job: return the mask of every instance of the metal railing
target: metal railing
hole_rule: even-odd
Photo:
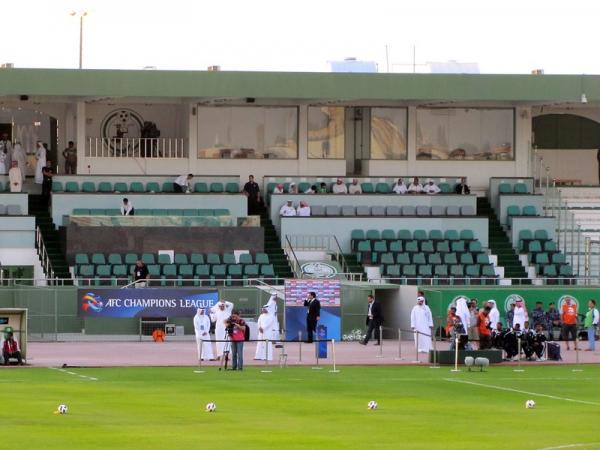
[[[36,225],[36,235],[35,233],[36,245],[37,251],[40,258],[41,264],[45,274],[46,274],[48,280],[55,280],[55,275],[52,266],[44,241],[40,228]]]
[[[292,271],[297,278],[302,278],[303,273],[299,262],[296,255],[293,247],[291,243],[288,234],[285,237],[285,246],[284,251],[288,257],[292,270]]]
[[[139,158],[162,159],[180,159],[189,157],[185,144],[184,138],[111,138],[89,137],[85,151],[85,156],[91,158]]]

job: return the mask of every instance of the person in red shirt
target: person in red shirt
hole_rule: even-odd
[[[18,343],[14,338],[12,332],[8,332],[2,346],[2,353],[5,366],[9,364],[9,358],[15,358],[18,360],[18,364],[21,365],[22,363],[22,358],[20,350]]]
[[[243,350],[245,338],[246,324],[244,320],[240,316],[240,312],[236,310],[237,311],[233,311],[229,319],[229,326],[228,331],[230,335],[232,354],[232,370],[243,370]]]
[[[450,336],[451,331],[454,327],[455,320],[457,316],[456,315],[456,307],[452,306],[450,309],[447,316],[447,324],[445,328],[446,336]]]
[[[569,337],[572,337],[572,340],[575,341],[577,333],[577,306],[570,297],[566,297],[564,303],[561,308],[562,331],[562,335],[563,339],[566,343],[566,349],[570,351]]]
[[[486,349],[491,348],[491,333],[489,315],[491,309],[488,305],[481,310],[478,315],[478,322],[479,344],[479,349],[482,350]]]

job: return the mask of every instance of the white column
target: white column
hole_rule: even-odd
[[[87,165],[88,163],[85,157],[85,150],[87,145],[86,128],[86,103],[81,101],[76,103],[76,143],[78,159],[77,168],[77,174],[86,174],[93,171],[93,166],[89,172]]]
[[[531,143],[532,135],[532,112],[530,107],[515,108],[515,140],[514,144],[515,158],[514,176],[521,177],[527,177],[532,176],[533,172],[531,165],[531,157],[532,147]]]

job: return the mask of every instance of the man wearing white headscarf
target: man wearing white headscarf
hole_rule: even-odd
[[[513,329],[516,324],[520,324],[520,329],[521,331],[525,330],[525,322],[529,320],[528,313],[523,300],[519,298],[515,301],[515,305],[513,323]]]
[[[22,192],[22,174],[18,166],[16,161],[12,161],[12,166],[9,171],[9,176],[10,192]]]
[[[212,345],[210,341],[210,334],[211,322],[209,317],[205,313],[204,308],[198,308],[193,320],[196,339],[198,356],[198,360],[214,360],[214,355]]]
[[[8,163],[7,162],[7,156],[4,152],[0,151],[0,174],[6,174],[7,172]]]
[[[262,307],[262,312],[257,321],[258,333],[258,339],[255,356],[255,360],[273,360],[272,332],[274,324],[274,316],[268,312],[266,305]],[[266,340],[269,340],[267,344]]]
[[[489,307],[490,307],[490,311],[488,317],[488,318],[490,322],[490,326],[491,330],[496,330],[496,325],[500,320],[500,314],[498,309],[497,308],[496,301],[492,299],[487,302]]]
[[[42,142],[38,142],[36,152],[36,159],[37,161],[34,175],[36,184],[43,184],[43,176],[42,171],[46,164],[46,150]]]
[[[234,307],[233,303],[221,299],[211,309],[212,320],[215,322],[215,339],[218,341],[224,341],[226,337],[226,326],[225,321],[230,317]],[[216,342],[216,348],[217,360],[219,360],[223,354],[223,350],[226,342]]]
[[[266,304],[263,308],[266,309],[269,314],[273,316],[273,323],[271,327],[270,340],[276,341],[280,339],[279,333],[280,329],[277,314],[277,302],[276,304],[277,294],[273,293]]]
[[[16,161],[19,168],[21,172],[21,179],[25,181],[27,161],[26,163],[27,156],[25,151],[18,141],[14,146],[12,153],[12,161]]]
[[[411,312],[411,327],[414,332],[415,345],[419,353],[428,353],[432,347],[432,339],[431,339],[433,324],[431,311],[427,305],[425,305],[425,298],[420,295],[417,299],[417,305],[414,306]]]
[[[470,313],[467,304],[467,299],[463,297],[459,297],[456,301],[456,315],[460,317],[462,323],[465,329],[465,331],[469,329],[470,323]]]
[[[8,133],[3,133],[0,140],[0,152],[4,153],[5,157],[4,166],[5,164],[5,170],[0,173],[5,174],[12,164],[12,154],[13,150],[12,143],[8,136]]]

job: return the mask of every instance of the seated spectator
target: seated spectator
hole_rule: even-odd
[[[468,185],[466,183],[466,178],[462,176],[460,183],[456,184],[455,189],[455,193],[458,194],[470,194],[470,189]]]
[[[397,182],[393,185],[392,191],[397,194],[406,194],[407,192],[407,188],[402,179],[403,178],[398,178]]]
[[[539,302],[536,302],[535,307],[531,313],[531,316],[534,330],[539,325],[545,326],[545,317],[546,315],[544,311],[542,306],[542,302],[537,301]]]
[[[341,178],[338,178],[336,182],[332,187],[332,193],[337,194],[347,194],[348,190],[345,184]]]
[[[296,210],[293,206],[293,204],[292,200],[288,200],[287,203],[282,206],[280,210],[280,216],[288,217],[292,216],[296,216]]]
[[[282,183],[278,183],[273,190],[272,194],[283,194],[284,192],[284,184]]]
[[[358,181],[358,179],[353,179],[353,180],[348,189],[348,193],[351,194],[362,194],[362,190],[361,186]]]
[[[129,202],[128,198],[123,198],[123,200],[121,208],[121,215],[126,216],[133,216],[134,214],[134,208],[131,202]]]
[[[423,186],[419,183],[419,179],[418,177],[414,177],[413,182],[408,186],[407,191],[409,193],[414,193],[412,194],[418,193],[422,193],[423,189]]]
[[[560,318],[560,313],[556,308],[554,303],[550,303],[548,311],[546,313],[546,322],[545,326],[548,333],[549,340],[553,340],[553,330],[556,328],[561,329],[562,325]]]
[[[298,194],[298,189],[296,183],[292,182],[293,183],[290,183],[288,191],[289,194]]]
[[[544,354],[545,348],[544,342],[546,341],[546,337],[544,333],[543,326],[539,323],[535,328],[535,333],[533,337],[532,348],[537,357],[541,361],[545,361],[546,359]]]
[[[306,217],[310,216],[311,214],[311,209],[307,202],[305,201],[300,201],[299,205],[297,209],[297,216]]]
[[[316,185],[312,185],[311,187],[304,192],[304,194],[316,194],[317,192],[317,187]]]
[[[193,177],[193,174],[189,174],[187,175],[182,175],[178,177],[174,180],[174,191],[177,193],[186,193],[191,192],[191,181]]]
[[[325,182],[321,182],[319,187],[318,192],[320,194],[324,194],[328,193],[327,185]]]
[[[423,188],[423,192],[433,195],[433,194],[437,194],[441,191],[439,187],[431,180]]]
[[[9,331],[7,334],[2,346],[2,353],[4,364],[7,365],[9,364],[9,358],[16,358],[19,365],[23,364],[20,350],[18,342],[13,338],[13,332]]]

